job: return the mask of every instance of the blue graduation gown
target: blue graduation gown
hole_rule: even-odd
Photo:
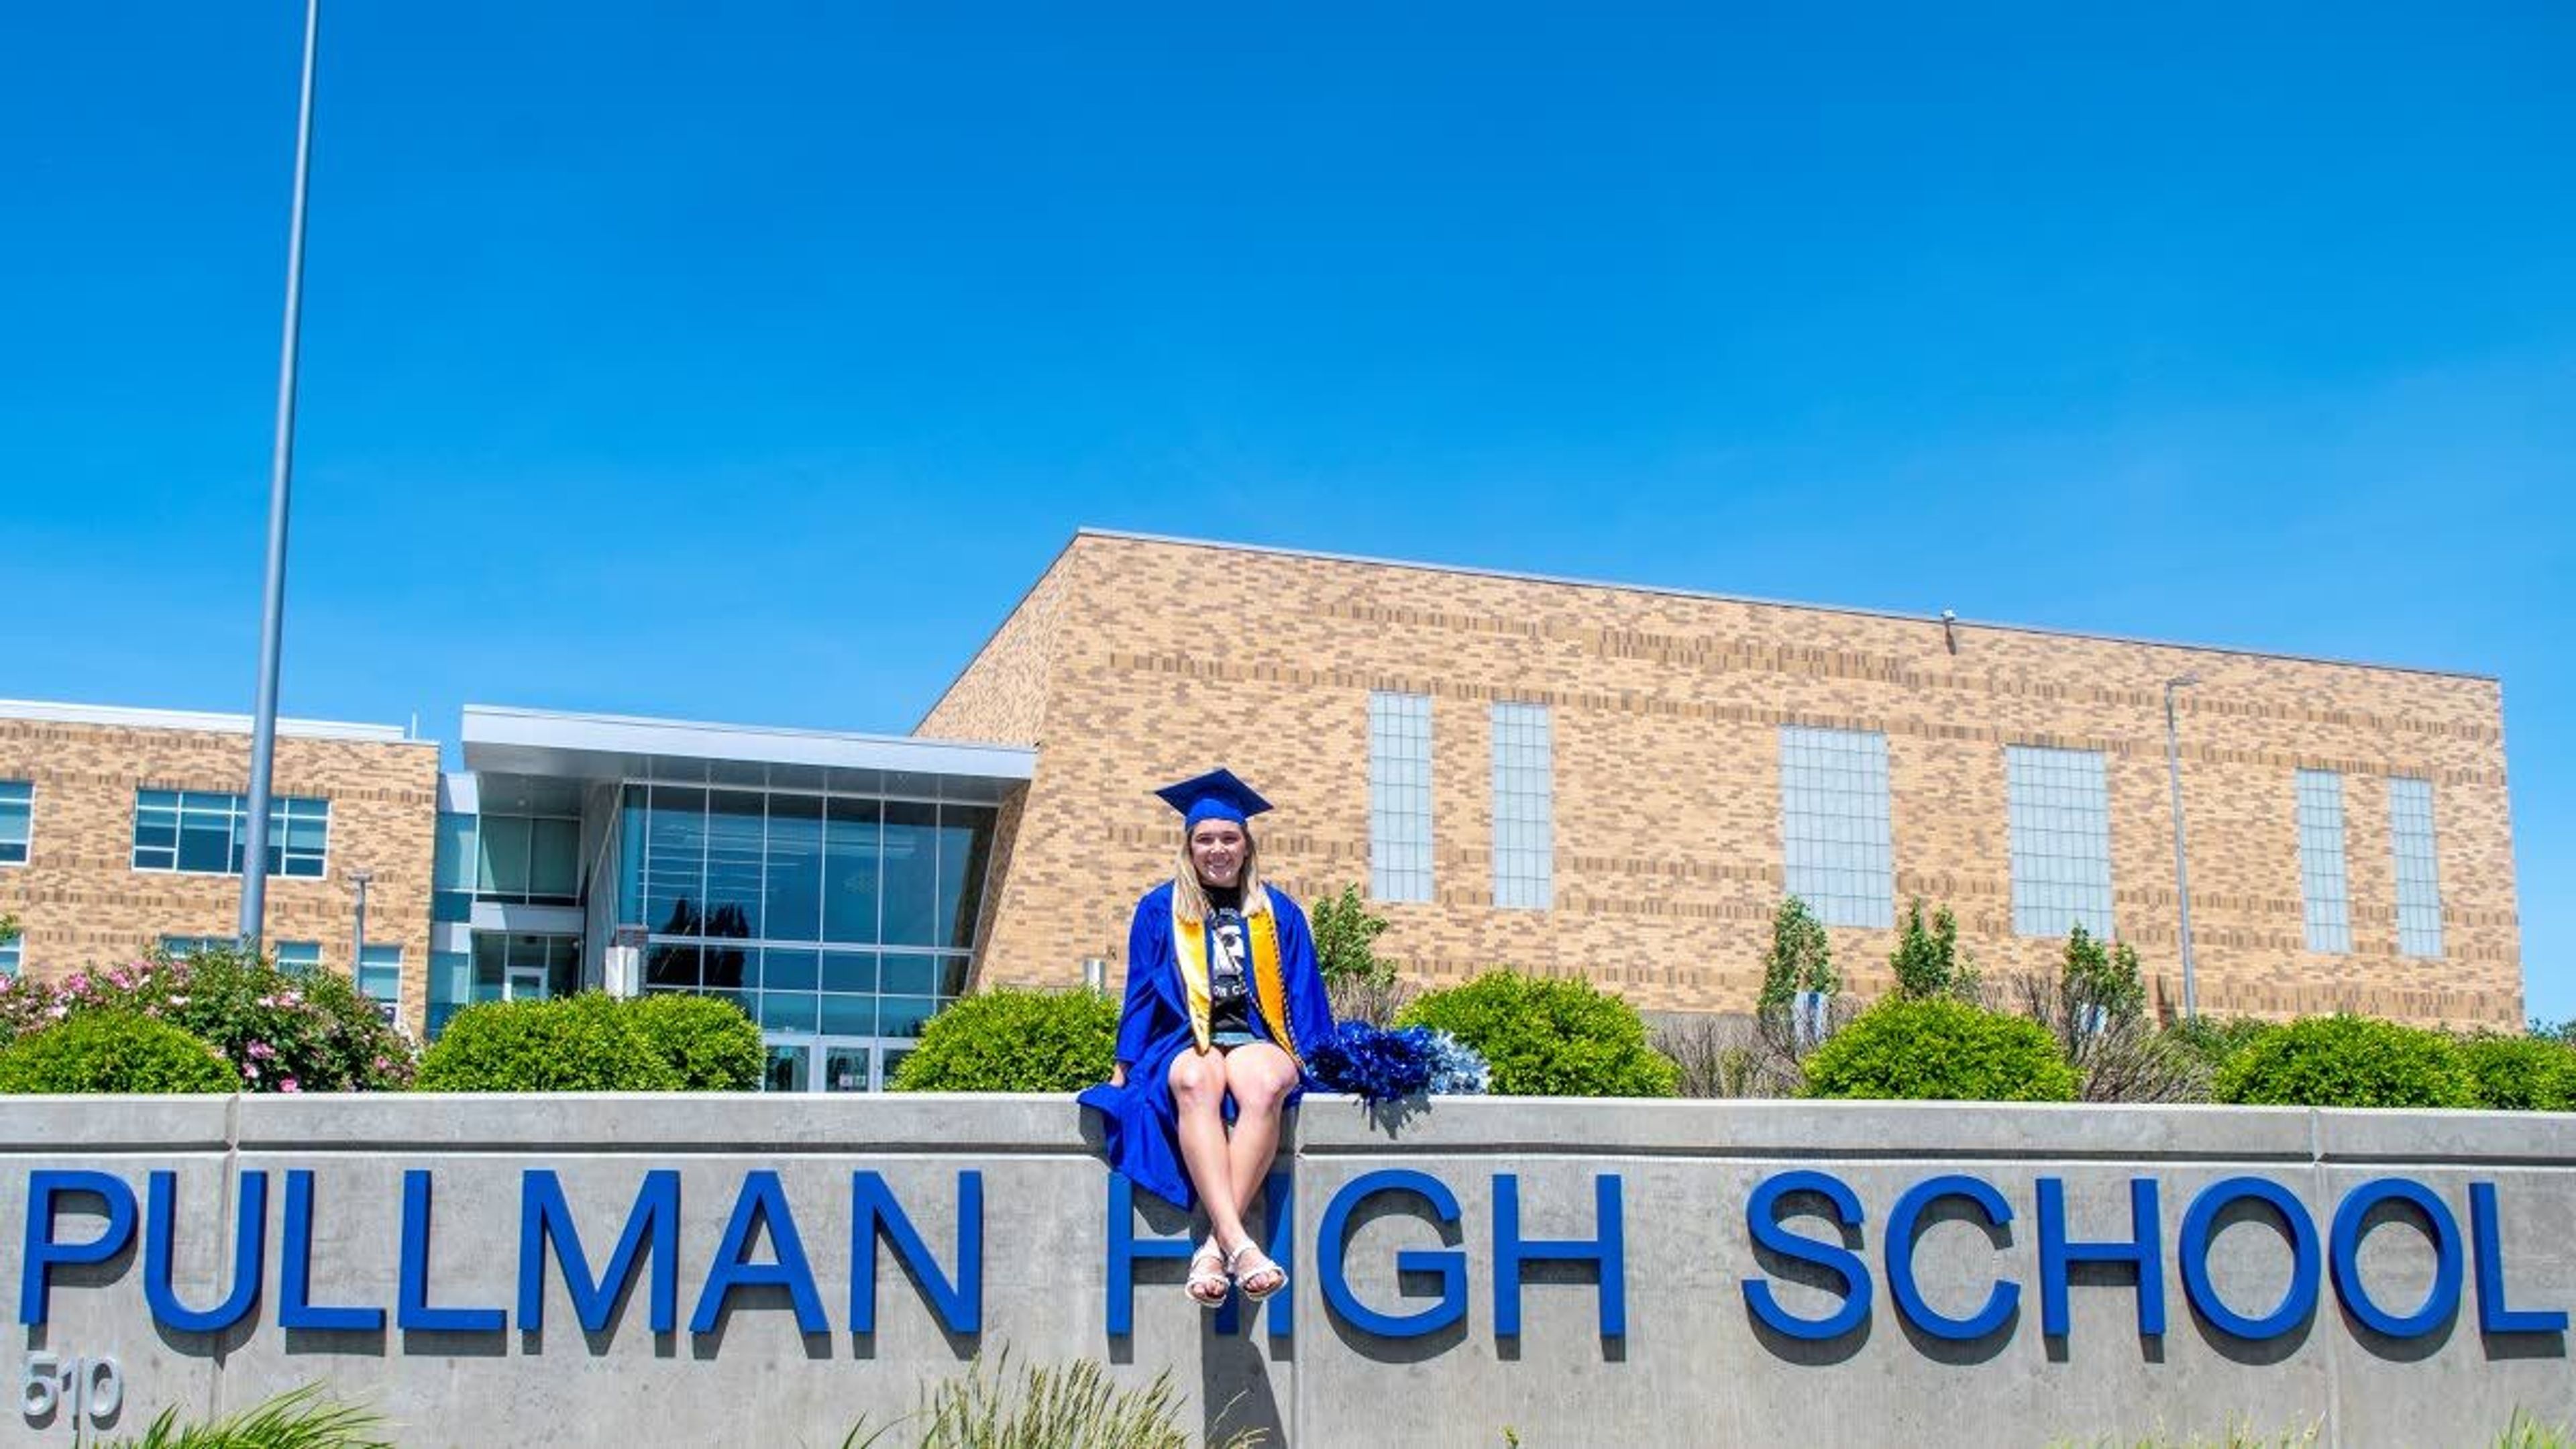
[[[1173,885],[1166,881],[1141,897],[1132,922],[1126,958],[1127,983],[1115,1056],[1129,1068],[1125,1087],[1098,1084],[1079,1093],[1079,1102],[1102,1113],[1108,1161],[1140,1187],[1186,1211],[1195,1208],[1196,1194],[1178,1153],[1176,1112],[1167,1078],[1174,1059],[1197,1046],[1186,990],[1175,962],[1171,922]],[[1275,918],[1289,1032],[1307,1048],[1330,1032],[1333,1022],[1309,927],[1301,908],[1283,892],[1264,886]],[[1274,1040],[1258,1006],[1248,1013],[1255,1036]],[[1300,1059],[1301,1077],[1285,1103],[1292,1107],[1312,1080]]]

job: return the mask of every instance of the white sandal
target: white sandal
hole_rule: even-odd
[[[1226,1270],[1227,1257],[1211,1238],[1202,1242],[1193,1252],[1188,1260],[1189,1272],[1185,1287],[1188,1296],[1204,1308],[1221,1307],[1234,1287]]]
[[[1226,1268],[1233,1276],[1235,1285],[1247,1300],[1258,1303],[1287,1287],[1288,1275],[1285,1268],[1265,1254],[1256,1241],[1248,1241],[1226,1256]],[[1276,1275],[1275,1280],[1257,1290],[1245,1281],[1266,1273]],[[1251,1261],[1248,1267],[1244,1263],[1248,1254]]]

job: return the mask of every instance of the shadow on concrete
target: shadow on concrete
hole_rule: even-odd
[[[2115,1262],[2076,1262],[2066,1265],[2070,1307],[2078,1289],[2124,1290],[2133,1314],[2141,1284],[2140,1268],[2135,1264]],[[2137,1337],[2142,1361],[2150,1363],[2164,1363],[2165,1355],[2162,1335],[2139,1333]],[[2065,1335],[2044,1335],[2045,1357],[2051,1363],[2064,1363],[2070,1360],[2070,1345]],[[2168,1325],[2171,1317],[2169,1300]],[[2152,1270],[2161,1271],[2160,1265]]]
[[[1199,1396],[1203,1421],[1201,1443],[1218,1444],[1247,1431],[1257,1432],[1263,1445],[1286,1445],[1292,1442],[1270,1375],[1271,1370],[1257,1338],[1220,1332],[1216,1313],[1201,1314],[1201,1380]]]
[[[794,1297],[784,1285],[762,1284],[734,1288],[719,1307],[711,1331],[689,1333],[691,1357],[700,1361],[711,1361],[719,1355],[736,1312],[780,1311],[793,1316]],[[833,1338],[831,1332],[798,1330],[803,1353],[809,1360],[824,1361],[834,1357]]]

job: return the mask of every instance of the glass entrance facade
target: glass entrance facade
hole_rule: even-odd
[[[735,789],[644,780],[621,787],[619,922],[645,928],[643,989],[723,996],[736,1001],[760,1024],[770,1047],[768,1084],[773,1091],[876,1089],[933,1013],[964,992],[996,814],[990,805],[773,788]]]

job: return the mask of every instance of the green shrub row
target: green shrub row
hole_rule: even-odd
[[[458,1012],[422,1059],[416,1089],[447,1092],[746,1091],[759,1087],[764,1059],[759,1029],[735,1002],[720,998],[667,993],[623,1000],[595,992],[545,1000],[478,1003]]]

